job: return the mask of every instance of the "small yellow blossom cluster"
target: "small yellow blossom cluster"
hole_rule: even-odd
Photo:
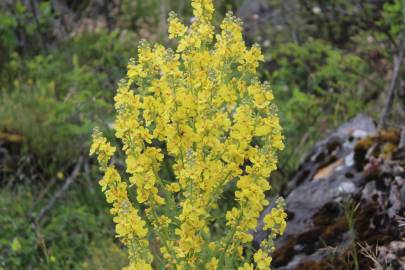
[[[285,230],[286,226],[286,222],[285,220],[287,216],[283,209],[275,208],[273,208],[270,213],[264,217],[264,224],[265,224],[263,229],[266,230],[270,228],[275,232],[279,234],[283,234]]]
[[[275,207],[271,209],[270,213],[264,216],[263,221],[264,225],[262,230],[271,230],[271,231],[267,238],[261,242],[261,249],[255,254],[254,259],[257,264],[257,268],[260,270],[268,269],[271,262],[271,257],[267,256],[275,250],[274,243],[274,239],[278,236],[283,234],[286,228],[286,221],[287,215],[284,210],[285,206],[285,201],[281,198],[277,198]]]
[[[243,40],[241,22],[230,13],[224,19],[217,34],[212,23],[214,9],[212,0],[192,0],[194,19],[190,26],[184,25],[174,13],[170,13],[168,22],[169,38],[178,40],[175,50],[142,42],[138,48],[138,57],[128,64],[127,77],[120,82],[115,99],[116,117],[114,127],[116,137],[121,140],[125,160],[127,180],[123,180],[110,160],[115,150],[98,131],[94,135],[91,153],[97,153],[101,168],[106,173],[100,183],[109,203],[113,204],[112,212],[118,236],[128,248],[130,264],[126,269],[215,269],[268,269],[271,261],[268,250],[265,245],[254,254],[243,252],[251,244],[252,236],[249,232],[256,229],[258,217],[268,203],[264,193],[270,189],[268,180],[270,173],[276,169],[277,151],[283,149],[281,130],[270,85],[259,81],[257,69],[263,58],[259,46],[247,48]],[[226,189],[235,186],[236,206],[223,214],[227,228],[223,234],[213,233],[213,213]],[[265,217],[265,229],[270,229],[273,236],[282,234],[285,228],[285,214],[281,206]],[[127,193],[134,194],[134,201],[130,201]]]

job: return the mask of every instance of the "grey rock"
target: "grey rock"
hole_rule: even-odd
[[[286,211],[288,215],[287,227],[283,236],[276,240],[276,249],[273,255],[273,268],[282,270],[325,269],[330,269],[331,262],[338,267],[333,269],[350,269],[350,253],[353,246],[358,242],[367,243],[371,248],[388,247],[392,242],[399,241],[405,237],[405,230],[398,227],[396,216],[405,214],[405,160],[393,160],[391,155],[378,152],[386,137],[380,136],[372,119],[364,115],[359,115],[339,128],[324,140],[319,142],[304,160],[283,191],[283,195],[286,199]],[[268,233],[262,230],[262,218],[275,205],[269,205],[262,214],[257,231],[254,235],[254,243],[256,248],[260,246],[261,241],[267,237]],[[390,252],[396,258],[388,258],[394,265],[392,269],[398,269],[404,259],[400,257],[398,252]],[[372,261],[360,253],[359,260],[362,269],[368,269],[373,266]],[[367,149],[362,149],[359,140],[373,142]],[[353,224],[352,231],[349,227],[348,223]]]

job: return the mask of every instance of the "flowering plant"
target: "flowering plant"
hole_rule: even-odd
[[[258,46],[247,48],[243,40],[241,22],[229,12],[224,20],[217,35],[211,22],[214,8],[211,0],[193,0],[192,5],[195,18],[189,27],[185,26],[173,12],[169,16],[169,38],[178,40],[175,51],[156,44],[152,46],[143,41],[138,49],[138,59],[129,61],[126,79],[120,82],[115,98],[116,118],[114,126],[116,135],[122,142],[128,181],[124,180],[115,166],[109,161],[116,150],[99,131],[95,131],[90,153],[96,153],[104,175],[100,182],[108,202],[112,204],[111,213],[114,217],[117,235],[127,247],[130,263],[125,269],[188,269],[269,269],[271,259],[272,239],[284,231],[286,223],[281,201],[264,219],[264,229],[271,229],[269,239],[265,240],[258,251],[254,252],[249,248],[252,241],[251,231],[256,229],[259,215],[268,202],[265,198],[265,191],[271,189],[267,178],[276,167],[276,152],[283,148],[281,131],[269,83],[260,82],[256,70],[263,57]],[[215,233],[213,229],[213,212],[226,187],[236,183],[234,197],[236,206],[223,213],[226,223],[226,230],[222,233]],[[136,199],[130,200],[131,189],[136,193]]]

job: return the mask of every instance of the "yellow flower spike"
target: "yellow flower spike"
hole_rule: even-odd
[[[243,251],[250,246],[253,238],[249,231],[256,230],[258,217],[268,204],[265,193],[271,188],[268,181],[269,175],[277,166],[277,151],[283,149],[283,139],[270,85],[261,81],[257,69],[264,58],[258,45],[248,48],[243,39],[241,21],[228,12],[217,34],[212,21],[214,9],[212,0],[192,0],[194,19],[190,26],[185,26],[174,13],[169,14],[168,25],[169,38],[178,40],[177,46],[171,49],[141,41],[136,59],[131,59],[127,67],[127,76],[119,84],[115,100],[116,118],[114,123],[115,135],[120,140],[125,158],[125,172],[128,176],[128,182],[121,179],[120,174],[109,162],[116,149],[99,133],[95,132],[91,152],[97,154],[104,176],[100,181],[101,188],[110,204],[117,236],[128,249],[129,265],[126,269],[151,269],[152,262],[159,269],[226,269],[230,265],[239,270],[253,269],[252,258],[259,270],[269,266],[271,259],[267,254],[274,248],[272,239],[285,231],[285,215],[281,202],[265,219],[265,229],[271,230],[271,236],[254,256],[244,256]],[[235,205],[222,215],[226,220],[225,231],[218,231],[217,214],[222,210],[221,199],[228,188],[234,188]]]

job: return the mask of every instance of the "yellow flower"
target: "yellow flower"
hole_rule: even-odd
[[[257,266],[257,269],[260,270],[267,270],[270,268],[271,258],[272,257],[270,257],[260,249],[254,254],[254,260]]]
[[[129,265],[129,266],[124,267],[123,270],[153,270],[151,264],[146,262],[142,260],[141,260],[137,262]]]
[[[210,262],[206,264],[206,269],[209,270],[214,270],[218,269],[218,259],[214,257],[210,260]]]
[[[216,246],[215,242],[211,242],[208,244],[208,248],[211,250],[213,250],[217,247]]]
[[[170,218],[164,215],[160,216],[154,221],[154,226],[161,228],[167,227],[171,222],[172,222]]]
[[[172,183],[166,186],[167,190],[174,193],[174,192],[178,192],[180,191],[180,187],[179,183]]]
[[[245,264],[241,267],[238,267],[238,270],[254,270],[254,269],[253,265],[248,263],[243,263]]]

